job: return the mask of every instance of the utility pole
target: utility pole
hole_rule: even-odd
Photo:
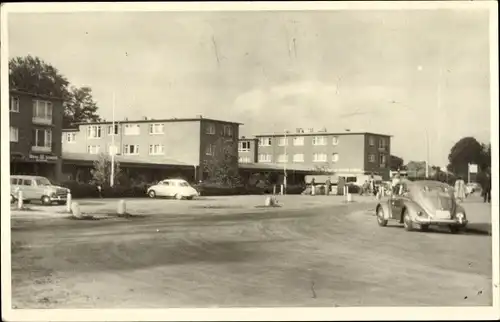
[[[111,142],[112,140],[111,149],[111,165],[110,182],[110,186],[113,187],[114,185],[115,160],[114,156],[115,156],[115,105],[115,92],[113,92],[112,113],[112,137]]]

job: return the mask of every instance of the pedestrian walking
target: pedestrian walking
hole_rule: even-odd
[[[325,193],[327,196],[330,194],[331,186],[331,182],[330,177],[328,177],[325,183],[326,190]]]
[[[457,180],[456,179],[454,187],[455,191],[455,198],[461,202],[463,202],[466,196],[465,189],[465,183],[463,179],[459,176]]]

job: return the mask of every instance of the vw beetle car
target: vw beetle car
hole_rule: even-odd
[[[182,179],[167,179],[161,181],[147,189],[147,193],[149,197],[153,198],[160,197],[172,197],[179,200],[184,199],[190,200],[199,195],[198,191],[191,186],[190,186],[188,182]]]
[[[408,231],[418,228],[424,231],[428,229],[430,225],[441,226],[448,226],[451,233],[457,233],[467,225],[467,220],[465,210],[456,201],[453,188],[445,183],[429,180],[413,181],[405,180],[398,184],[394,189],[395,193],[391,194],[388,199],[380,202],[376,207],[376,215],[379,226],[386,226],[389,220],[396,221],[403,224],[405,229]]]

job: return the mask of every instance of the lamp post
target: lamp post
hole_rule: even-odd
[[[285,128],[284,135],[284,153],[285,157],[284,168],[284,178],[283,182],[284,186],[284,194],[286,194],[287,180],[287,165],[288,161],[287,148],[288,143],[287,140],[287,131]]]

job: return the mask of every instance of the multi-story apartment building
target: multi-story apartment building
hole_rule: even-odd
[[[244,136],[239,139],[238,145],[238,149],[239,163],[258,163],[258,138],[245,138]]]
[[[325,130],[305,132],[298,128],[296,133],[261,135],[256,135],[258,142],[257,163],[275,163],[300,164],[341,174],[360,173],[372,173],[381,175],[385,178],[389,178],[390,163],[390,136],[381,134],[362,132],[352,132],[332,133]]]
[[[10,160],[11,174],[24,174],[39,175],[47,177],[52,180],[59,180],[62,174],[61,169],[62,162],[61,157],[61,142],[58,138],[61,136],[61,132],[63,117],[63,108],[62,99],[33,94],[17,90],[11,90],[9,107],[10,115]]]
[[[128,120],[116,121],[113,128],[112,121],[80,123],[77,129],[64,129],[62,139],[64,153],[77,153],[98,154],[102,152],[126,156],[131,160],[135,158],[142,160],[153,160],[157,163],[162,160],[173,160],[192,165],[196,168],[196,180],[204,180],[208,175],[204,165],[224,158],[227,153],[234,155],[234,166],[237,167],[238,139],[239,123],[230,122],[199,117],[186,119],[156,119]]]

